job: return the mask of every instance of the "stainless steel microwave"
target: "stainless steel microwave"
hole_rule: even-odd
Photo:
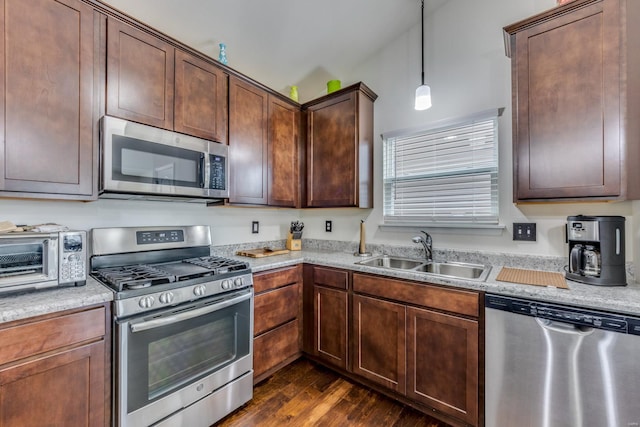
[[[85,231],[45,232],[25,232],[0,234],[0,293],[37,289],[68,285],[82,286],[86,284],[87,264],[87,240]]]
[[[229,197],[229,179],[228,146],[223,144],[108,116],[101,118],[101,151],[100,196],[107,198],[142,198],[147,199],[171,197],[185,199],[223,199]]]

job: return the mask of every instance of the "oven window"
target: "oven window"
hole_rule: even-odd
[[[0,245],[0,278],[16,278],[20,276],[27,276],[35,274],[45,274],[43,254],[44,246],[43,241],[39,241],[35,243],[29,243],[7,244]]]
[[[237,316],[220,318],[215,323],[199,326],[159,340],[149,344],[148,351],[149,368],[148,389],[148,396],[150,400],[161,394],[175,384],[182,383],[199,374],[234,360],[237,353]]]
[[[167,185],[199,188],[204,184],[202,174],[203,155],[199,152],[118,135],[113,135],[113,151],[112,174],[114,180],[153,184]]]
[[[232,306],[197,317],[142,331],[132,332],[127,323],[123,323],[125,328],[127,355],[121,355],[127,362],[127,387],[128,412],[133,411],[142,407],[235,362],[250,353],[251,339],[251,308],[250,299]],[[170,317],[176,314],[185,313],[192,309],[214,306],[205,302],[191,305],[187,308],[165,314],[159,317]]]

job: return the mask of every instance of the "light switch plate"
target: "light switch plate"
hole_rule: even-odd
[[[259,221],[253,221],[252,224],[252,233],[254,234],[258,234],[259,232]]]
[[[513,241],[536,241],[536,223],[513,223]]]

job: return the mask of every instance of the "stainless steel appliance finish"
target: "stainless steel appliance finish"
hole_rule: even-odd
[[[144,227],[92,229],[91,238],[94,254],[91,258],[91,275],[115,291],[114,312],[114,368],[115,388],[114,393],[115,421],[118,426],[183,425],[207,427],[251,399],[253,382],[253,294],[251,270],[246,262],[210,255],[210,229],[204,225],[178,227]]]
[[[569,245],[569,263],[566,275],[567,279],[593,285],[614,286],[626,286],[624,226],[625,218],[620,216],[580,216],[567,217],[567,241]]]
[[[631,317],[521,299],[486,294],[485,363],[485,426],[490,427],[518,426],[537,427],[618,427],[638,426],[640,422],[640,406],[637,399],[640,394],[640,362],[637,356],[640,349],[640,319]]]
[[[80,286],[86,284],[87,264],[87,252],[86,231],[67,231],[50,233],[34,232],[19,232],[0,234],[0,293],[38,289],[68,285]]]
[[[229,177],[228,146],[223,144],[119,119],[114,117],[104,116],[101,120],[101,137],[100,152],[101,158],[100,189],[101,197],[108,198],[133,198],[156,199],[179,198],[183,200],[221,199],[229,197]]]

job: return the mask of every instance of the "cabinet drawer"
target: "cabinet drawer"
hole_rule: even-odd
[[[0,349],[0,365],[27,357],[84,341],[98,338],[105,335],[105,307],[100,307],[91,310],[64,315],[58,317],[10,327],[0,330],[0,341],[2,345]]]
[[[300,303],[300,284],[294,284],[257,295],[254,301],[254,337],[262,333],[297,317]]]
[[[314,267],[314,281],[313,279],[314,284],[319,285],[341,289],[348,290],[348,278],[349,274],[347,271],[328,268],[318,267]]]
[[[254,378],[258,378],[262,374],[275,367],[279,364],[296,355],[299,351],[298,338],[299,334],[298,323],[297,319],[259,336],[254,339]]]
[[[296,266],[255,274],[253,278],[254,284],[254,291],[257,295],[262,292],[288,285],[302,281],[301,270],[301,266]]]
[[[436,286],[421,283],[384,278],[377,276],[354,274],[353,282],[354,292],[378,296],[411,304],[418,305],[475,317],[479,316],[479,294],[475,292],[452,289],[447,289]]]

